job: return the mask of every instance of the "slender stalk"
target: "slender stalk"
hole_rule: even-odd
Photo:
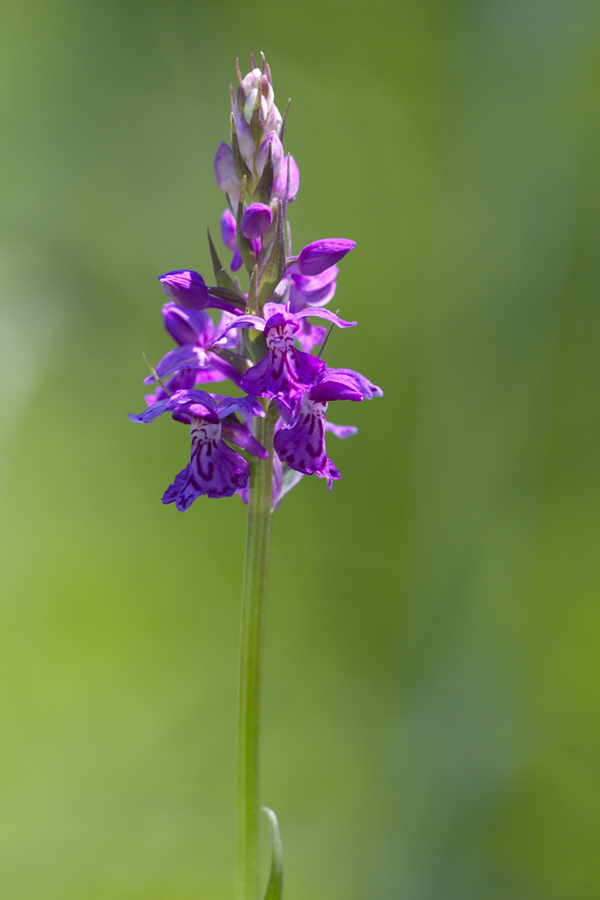
[[[249,489],[248,518],[242,608],[240,654],[238,724],[238,855],[237,900],[258,900],[259,884],[259,754],[260,700],[272,510],[273,436],[275,419],[268,415],[256,421],[256,437],[269,453],[269,458],[265,460],[256,459],[253,463]]]

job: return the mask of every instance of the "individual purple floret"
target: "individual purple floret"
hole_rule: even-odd
[[[327,404],[312,401],[307,393],[303,394],[293,421],[290,425],[280,428],[275,434],[274,447],[278,457],[292,469],[308,475],[315,474],[327,480],[329,491],[333,481],[341,477],[339,472],[327,455],[325,445],[325,415]]]
[[[226,438],[248,452],[263,458],[267,456],[267,452],[233,415],[243,407],[250,408],[256,416],[262,412],[259,406],[244,398],[223,397],[218,404],[213,396],[201,390],[180,390],[171,397],[157,402],[139,415],[129,415],[130,420],[146,424],[164,412],[171,412],[174,419],[191,425],[192,448],[190,462],[176,477],[174,482],[163,495],[163,504],[174,503],[179,511],[185,511],[197,497],[204,494],[214,498],[230,496],[247,484],[250,471],[248,462],[223,442]]]
[[[330,430],[339,437],[347,437],[355,432],[347,427],[326,423],[325,416],[328,401],[344,399],[359,401],[382,395],[382,391],[359,373],[349,369],[326,369],[321,375],[317,384],[303,394],[292,413],[290,421],[275,433],[274,446],[279,458],[291,468],[306,474],[314,474],[327,479],[329,491],[333,481],[340,477],[338,470],[327,457],[325,445],[325,431]],[[288,407],[286,417],[290,415]]]
[[[190,384],[177,384],[174,390],[193,386],[200,383],[221,381],[227,377],[239,384],[240,372],[230,362],[219,355],[219,351],[229,344],[229,349],[235,345],[235,338],[228,340],[225,331],[230,338],[236,333],[231,326],[237,318],[224,311],[219,327],[215,328],[212,320],[205,310],[190,311],[171,302],[164,304],[162,311],[166,330],[179,346],[165,355],[156,366],[156,373],[161,380],[181,371],[193,371],[194,379]],[[145,385],[157,382],[153,374],[144,379]]]
[[[294,338],[300,327],[300,321],[307,316],[316,316],[327,319],[342,328],[355,326],[356,322],[346,322],[328,310],[320,309],[305,309],[296,314],[288,312],[281,304],[267,303],[264,308],[266,319],[255,316],[241,316],[235,320],[235,326],[243,328],[254,328],[264,333],[268,353],[261,362],[249,369],[242,378],[241,385],[246,392],[251,395],[271,398],[293,396],[301,393],[309,386],[315,383],[326,368],[325,363],[317,357],[299,350],[294,345]]]

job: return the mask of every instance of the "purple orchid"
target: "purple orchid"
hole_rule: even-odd
[[[342,328],[352,327],[357,323],[344,321],[328,310],[320,309],[304,309],[297,313],[291,313],[278,303],[266,303],[264,309],[264,317],[246,315],[238,317],[235,321],[236,326],[242,328],[254,328],[264,333],[268,354],[257,364],[248,370],[241,380],[241,386],[250,396],[279,397],[291,397],[301,394],[311,385],[315,383],[326,368],[326,364],[318,358],[308,353],[296,349],[294,345],[295,334],[299,331],[301,320],[307,316],[316,316],[327,319]]]
[[[295,418],[290,425],[282,427],[275,433],[274,448],[279,458],[292,469],[307,475],[315,474],[327,480],[329,491],[333,481],[341,477],[339,472],[327,456],[325,446],[325,415],[327,404],[312,401],[306,392],[302,397],[297,409]]]
[[[143,383],[153,386],[145,398],[149,409],[132,420],[146,423],[164,412],[192,427],[192,452],[190,462],[166,492],[164,503],[174,502],[178,510],[187,509],[197,495],[228,496],[237,491],[247,500],[249,473],[268,452],[273,468],[273,505],[307,473],[327,479],[329,487],[340,475],[324,448],[327,430],[343,438],[355,433],[356,428],[329,424],[325,416],[328,402],[343,399],[359,401],[381,395],[381,390],[353,369],[331,369],[322,358],[329,323],[345,328],[356,325],[325,308],[335,296],[339,262],[356,246],[353,240],[334,238],[314,241],[292,256],[288,216],[289,204],[298,196],[299,168],[284,148],[285,121],[275,103],[270,69],[263,55],[260,66],[252,56],[252,69],[244,78],[237,65],[238,87],[231,90],[230,143],[220,142],[213,165],[217,186],[227,194],[227,206],[220,220],[222,243],[232,254],[230,272],[248,274],[247,287],[226,271],[208,235],[216,286],[209,286],[198,272],[190,269],[171,271],[158,278],[170,301],[163,306],[164,325],[177,346],[165,354]],[[198,387],[228,379],[247,395],[236,400],[206,393]],[[280,416],[264,449],[251,434],[263,433],[257,422],[268,410],[270,416]],[[250,454],[247,460],[225,442],[231,442]],[[219,324],[209,310],[221,310]]]
[[[237,343],[237,333],[234,328],[236,317],[227,312],[223,312],[220,325],[216,329],[207,311],[202,310],[192,311],[181,307],[173,302],[165,303],[162,310],[166,330],[179,346],[166,354],[156,366],[156,373],[159,379],[179,376],[179,380],[167,382],[166,387],[174,391],[192,387],[196,384],[219,381],[229,378],[237,384],[241,378],[240,371],[227,359],[222,358],[220,352],[227,350],[229,359],[233,359]],[[157,383],[153,374],[144,379],[145,384]],[[181,375],[185,372],[193,375]]]
[[[249,463],[224,442],[225,437],[247,452],[264,459],[269,454],[240,423],[234,414],[242,408],[251,411],[253,415],[265,414],[259,405],[247,398],[222,397],[217,404],[216,398],[202,391],[192,389],[179,391],[172,396],[156,402],[139,415],[129,415],[130,420],[146,424],[165,412],[171,412],[173,418],[191,426],[192,445],[190,462],[177,476],[163,496],[163,504],[174,503],[179,511],[185,511],[197,497],[203,495],[215,498],[230,496],[247,484],[250,471]]]
[[[339,472],[327,455],[325,444],[325,431],[329,430],[342,439],[357,432],[349,426],[337,426],[326,422],[325,416],[328,401],[344,399],[359,401],[382,395],[383,391],[359,373],[348,369],[326,369],[313,387],[304,393],[292,413],[289,423],[281,426],[274,436],[274,447],[280,459],[291,468],[305,474],[314,474],[326,479],[330,491],[333,481],[341,477]],[[283,409],[286,418],[291,415],[288,407]]]

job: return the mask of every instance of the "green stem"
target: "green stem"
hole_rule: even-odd
[[[242,607],[239,683],[238,733],[238,869],[237,892],[238,900],[258,900],[259,886],[259,753],[260,701],[270,540],[272,516],[272,489],[274,417],[269,415],[256,421],[256,439],[270,452],[267,460],[255,459],[250,477],[246,550]]]

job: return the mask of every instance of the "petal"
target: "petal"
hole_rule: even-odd
[[[220,419],[223,419],[229,415],[239,411],[247,413],[253,416],[265,417],[265,412],[261,404],[253,397],[223,397],[220,401],[218,405],[217,413]]]
[[[300,330],[295,336],[301,348],[305,352],[310,353],[314,347],[324,341],[327,333],[327,329],[321,326],[312,326],[308,321],[305,317],[302,321],[302,326]]]
[[[275,433],[274,447],[280,459],[293,469],[306,474],[314,474],[327,479],[329,491],[334,480],[340,478],[340,474],[326,454],[324,434],[325,428],[325,404],[312,403],[305,393],[302,398],[302,402],[295,421],[291,426],[281,428]]]
[[[236,245],[234,252],[234,256],[233,256],[230,268],[231,268],[231,271],[235,272],[239,270],[243,264],[243,259]]]
[[[296,313],[296,318],[303,318],[309,316],[313,316],[326,319],[332,322],[342,328],[352,327],[356,325],[357,321],[349,321],[343,320],[329,310],[318,308],[308,308]]]
[[[175,503],[178,511],[182,512],[188,509],[196,498],[202,495],[214,498],[232,496],[236,491],[245,487],[249,477],[249,464],[222,441],[214,451],[211,444],[192,445],[192,458],[184,470],[177,475],[172,485],[168,488],[162,499],[163,504]]]
[[[230,329],[239,327],[244,328],[254,328],[260,331],[263,331],[265,327],[265,320],[260,317],[252,315],[242,315],[238,317],[223,329],[222,334],[227,333]]]
[[[210,358],[206,351],[201,348],[194,345],[188,344],[170,351],[160,360],[156,367],[156,372],[159,378],[165,378],[182,369],[197,369],[207,367],[210,363]],[[155,383],[155,379],[152,374],[143,380],[145,384],[151,384]]]
[[[267,459],[269,455],[267,450],[241,425],[223,424],[222,435],[238,445],[243,449],[262,459]]]
[[[295,354],[297,362],[297,368],[299,380],[305,385],[313,383],[326,368],[324,361],[313,355],[299,350],[295,350]]]
[[[147,424],[167,410],[167,404],[171,398],[167,398],[156,402],[151,405],[139,415],[131,414],[126,417],[132,421]]]
[[[336,278],[339,271],[338,266],[333,266],[316,276],[305,276],[298,273],[293,273],[290,278],[290,310],[296,312],[308,305],[325,305],[333,298],[336,288]]]
[[[309,395],[311,400],[315,401],[326,402],[330,400],[346,400],[361,401],[365,399],[370,399],[375,396],[383,396],[382,390],[356,371],[348,369],[328,369],[317,384],[311,389]]]
[[[325,423],[325,430],[332,433],[341,440],[355,435],[359,430],[353,426],[344,426],[336,425],[327,421]]]
[[[255,396],[273,394],[272,387],[273,387],[271,373],[271,360],[269,355],[248,370],[241,379],[241,384],[244,391],[249,394]],[[277,387],[275,386],[275,393],[277,393]]]
[[[302,291],[313,291],[321,289],[335,281],[339,272],[339,268],[335,265],[326,269],[322,272],[313,276],[308,276],[300,274],[295,274],[292,279],[293,283]]]
[[[168,332],[178,345],[191,344],[198,344],[204,346],[210,345],[214,331],[213,323],[208,313],[203,310],[188,310],[171,301],[165,304],[162,309],[165,327]]]
[[[216,354],[211,352],[209,355],[210,359],[209,367],[195,370],[195,384],[200,384],[221,381],[225,379],[229,379],[239,386],[241,378],[241,373],[231,364],[227,361],[218,357]]]
[[[201,406],[207,411],[207,414],[216,419],[216,404],[211,395],[201,390],[193,388],[177,391],[167,402],[167,409],[171,411],[181,407],[188,407],[192,405]]]

